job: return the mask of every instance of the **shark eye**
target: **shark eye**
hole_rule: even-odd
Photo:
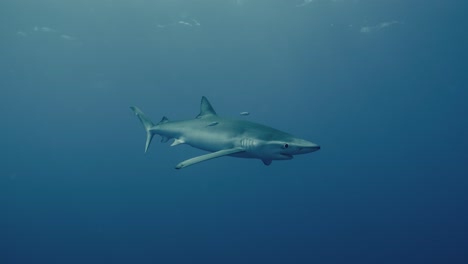
[[[286,142],[283,146],[284,149],[287,149],[289,146]]]

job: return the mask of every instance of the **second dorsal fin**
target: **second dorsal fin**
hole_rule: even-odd
[[[158,124],[159,126],[159,124],[163,124],[169,122],[169,119],[165,116],[164,115]]]

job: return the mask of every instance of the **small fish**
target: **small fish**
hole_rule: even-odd
[[[396,21],[390,21],[386,22],[383,22],[377,26],[380,28],[383,28],[391,26],[395,24],[397,24],[400,22]]]
[[[251,114],[248,112],[240,112],[240,115],[245,116],[247,116]]]
[[[209,126],[212,127],[210,126],[215,126],[219,124],[219,122],[215,121],[213,122],[211,122],[211,123],[207,125],[207,127]]]
[[[28,35],[26,33],[22,31],[18,31],[16,34],[18,35],[16,36],[25,37]]]
[[[197,20],[193,19],[192,20],[196,26],[200,26],[201,25]]]
[[[70,40],[75,40],[75,38],[71,36],[63,34],[62,33],[61,38],[62,38],[66,40],[72,41]]]
[[[313,2],[314,1],[316,0],[304,0],[304,2],[298,5],[295,6],[298,7],[302,7],[307,5]]]
[[[178,23],[183,25],[192,27],[192,24],[189,23],[184,21],[179,21]]]
[[[40,30],[44,32],[55,32],[55,30],[51,28],[47,27],[41,27]]]

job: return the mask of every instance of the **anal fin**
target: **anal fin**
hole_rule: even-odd
[[[241,148],[236,148],[226,149],[199,156],[186,160],[178,164],[175,168],[178,169],[184,168],[191,165],[208,160],[232,154],[242,152],[245,150]]]

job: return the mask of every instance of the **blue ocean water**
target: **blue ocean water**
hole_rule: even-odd
[[[0,7],[0,108],[3,117],[0,132],[1,163],[0,172],[0,263],[468,263],[468,170],[466,150],[468,146],[467,65],[468,58],[464,1],[416,0],[148,0],[53,1],[1,0]],[[173,147],[155,141],[147,154],[143,154],[145,132],[127,106],[138,105],[156,122],[164,115],[172,119],[188,119],[198,115],[200,97],[208,96],[218,114],[266,124],[320,144],[322,150],[287,161],[275,161],[268,168],[261,161],[225,157],[198,164],[182,170],[173,168],[180,161],[205,153],[184,145]],[[238,116],[241,111],[250,111],[249,117]]]

